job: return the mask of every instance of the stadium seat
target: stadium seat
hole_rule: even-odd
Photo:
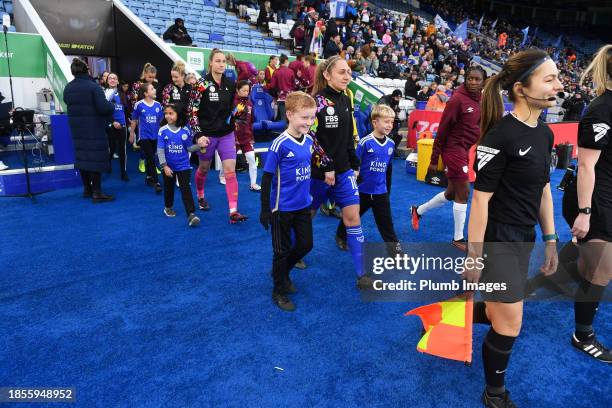
[[[142,9],[139,14],[141,16],[143,16],[151,18],[155,18],[155,14],[154,14],[153,10],[146,9]]]
[[[254,122],[253,127],[254,132],[282,132],[286,127],[286,122],[282,121],[274,121],[274,113],[272,107],[272,103],[273,99],[272,96],[265,92],[261,85],[254,85],[252,88],[250,98],[253,105]]]
[[[222,34],[216,33],[211,33],[209,36],[209,40],[215,42],[219,42],[223,43],[224,41],[224,37]]]

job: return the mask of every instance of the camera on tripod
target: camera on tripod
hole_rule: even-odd
[[[21,132],[34,132],[34,110],[25,110],[21,108],[16,108],[11,114],[10,122],[12,129]]]

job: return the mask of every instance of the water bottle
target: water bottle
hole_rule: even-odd
[[[55,115],[56,114],[54,98],[52,97],[50,101],[50,111],[51,115]]]

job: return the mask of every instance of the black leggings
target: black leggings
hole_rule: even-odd
[[[274,292],[281,292],[289,280],[289,272],[299,260],[309,253],[313,246],[312,227],[312,223],[310,207],[304,209],[295,211],[277,211],[273,213],[271,222],[272,226],[273,262],[273,268]],[[293,230],[295,238],[294,244],[292,245],[291,232]]]
[[[157,172],[156,170],[155,157],[157,146],[157,139],[142,139],[138,142],[144,154],[145,158],[145,162],[147,178],[152,180],[156,183],[159,183]]]
[[[181,171],[174,171],[172,177],[168,177],[164,174],[163,180],[164,182],[164,200],[166,208],[172,208],[174,201],[175,183],[178,178],[178,180],[185,211],[187,216],[195,212],[195,205],[190,185],[191,169]]]
[[[97,194],[101,193],[101,172],[93,172],[84,170],[80,170],[81,177],[84,188],[84,192],[90,194]]]
[[[126,129],[123,125],[120,129],[116,129],[113,125],[107,131],[109,143],[110,150],[109,161],[112,165],[113,154],[118,153],[119,158],[121,173],[126,173]]]
[[[372,208],[376,224],[383,241],[389,243],[394,243],[398,242],[398,239],[394,229],[389,197],[387,193],[383,194],[370,194],[360,193],[360,216],[366,213],[371,208]],[[337,235],[345,241],[347,238],[346,228],[342,220],[340,221],[337,228]]]

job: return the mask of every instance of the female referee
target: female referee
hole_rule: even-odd
[[[558,262],[552,196],[549,181],[549,172],[553,142],[553,133],[545,123],[538,120],[540,113],[546,108],[554,106],[557,93],[563,89],[556,65],[543,50],[531,49],[514,54],[504,65],[502,71],[486,83],[482,98],[481,139],[477,148],[477,157],[474,165],[477,172],[468,227],[468,253],[464,278],[471,283],[481,281],[490,285],[497,283],[500,290],[481,293],[485,303],[482,320],[475,316],[474,323],[490,320],[491,328],[484,340],[482,350],[486,384],[482,397],[484,406],[495,408],[513,408],[504,380],[512,348],[521,328],[524,296],[530,256],[535,240],[535,226],[539,221],[546,244],[545,261],[540,270],[547,275],[556,272]],[[501,95],[502,90],[507,91],[515,109],[503,118],[504,107]],[[471,268],[470,264],[480,264],[484,257],[484,269]]]
[[[317,114],[315,125],[316,138],[333,163],[334,172],[323,173],[318,166],[313,166],[310,191],[313,199],[312,204],[313,215],[322,203],[329,199],[341,208],[343,221],[347,229],[347,245],[353,258],[357,275],[357,286],[361,289],[372,289],[372,279],[363,272],[362,262],[364,237],[361,227],[359,212],[359,194],[356,180],[359,173],[360,164],[356,154],[354,140],[354,125],[351,101],[345,92],[352,79],[351,71],[346,61],[338,56],[334,56],[317,66],[312,94],[317,102]]]
[[[579,124],[578,143],[578,171],[577,179],[578,213],[573,225],[572,233],[580,241],[578,269],[581,275],[581,281],[576,292],[574,305],[576,329],[572,337],[573,346],[600,361],[608,363],[612,362],[611,352],[596,340],[592,325],[602,296],[612,276],[612,188],[612,106],[612,45],[606,45],[599,50],[581,78],[581,83],[591,74],[598,96],[592,101]]]
[[[464,237],[464,230],[470,186],[468,171],[469,161],[469,150],[476,142],[480,134],[480,106],[481,94],[486,77],[486,73],[481,66],[473,66],[468,69],[466,83],[457,89],[447,104],[442,116],[433,148],[430,165],[431,170],[437,170],[439,156],[442,154],[443,161],[447,168],[448,187],[445,191],[438,194],[427,202],[418,206],[411,206],[412,226],[414,230],[419,230],[419,221],[424,213],[430,210],[441,206],[449,201],[453,200],[454,232],[453,245],[462,251],[466,252],[466,241]]]

